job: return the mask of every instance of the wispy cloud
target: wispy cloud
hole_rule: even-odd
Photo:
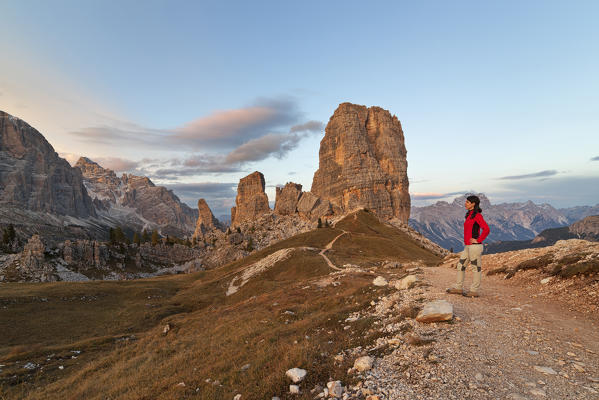
[[[589,160],[592,161],[599,161],[599,156],[594,156],[596,157],[593,157]]]
[[[433,200],[446,198],[452,196],[461,195],[472,192],[470,191],[456,191],[458,192],[442,193],[411,193],[410,195],[412,199],[417,200]]]
[[[296,148],[301,140],[311,134],[322,132],[323,126],[322,122],[312,120],[298,124],[302,116],[295,101],[286,99],[260,99],[248,107],[238,109],[216,111],[209,115],[189,122],[180,127],[168,130],[147,128],[131,123],[112,120],[110,124],[85,128],[70,133],[82,141],[107,145],[135,145],[187,153],[191,150],[200,153],[189,156],[163,161],[161,167],[154,168],[156,177],[163,178],[178,176],[189,176],[204,173],[216,173],[239,172],[246,163],[260,161],[270,157],[283,158],[291,151]],[[142,168],[142,166],[130,164],[132,168]]]
[[[534,178],[545,177],[553,176],[558,174],[558,170],[543,170],[545,171],[541,171],[534,173],[520,175],[506,176],[498,178],[496,179],[503,180],[517,180]]]

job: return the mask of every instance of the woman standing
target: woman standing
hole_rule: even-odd
[[[465,207],[467,211],[464,223],[464,241],[465,247],[460,257],[457,267],[457,280],[455,284],[446,290],[448,293],[461,294],[468,297],[479,297],[478,292],[481,280],[481,258],[483,250],[483,241],[489,235],[490,230],[482,215],[482,210],[479,206],[481,200],[476,196],[468,196],[465,203]],[[463,292],[463,285],[466,267],[469,261],[473,269],[473,279],[471,289],[467,292]]]

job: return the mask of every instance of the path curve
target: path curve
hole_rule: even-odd
[[[325,246],[325,248],[320,251],[319,255],[323,257],[329,266],[330,267],[335,270],[340,271],[344,269],[338,267],[333,264],[330,260],[324,253],[328,250],[330,250],[337,239],[343,235],[348,233],[347,231],[343,231],[342,233],[337,236],[329,243]]]

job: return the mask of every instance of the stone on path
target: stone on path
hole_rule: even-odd
[[[418,280],[418,277],[414,275],[408,275],[400,280],[395,284],[395,288],[401,290],[403,290],[411,288],[415,285]]]
[[[238,395],[234,396],[233,400],[241,400],[242,396],[241,394],[236,394]]]
[[[294,383],[298,383],[302,381],[305,377],[307,373],[307,371],[303,369],[297,368],[293,368],[286,371],[286,376],[290,378]]]
[[[366,371],[371,369],[374,361],[375,360],[371,357],[367,356],[363,356],[355,360],[354,364],[354,368],[357,370],[361,372]]]
[[[539,372],[550,375],[555,375],[558,373],[550,367],[536,366],[534,366],[534,369]]]
[[[416,318],[417,321],[427,323],[431,322],[448,321],[453,318],[453,305],[445,300],[437,300],[425,304],[424,308],[419,313]]]
[[[292,394],[298,394],[300,393],[299,386],[295,385],[290,385],[289,388],[289,392]]]
[[[329,394],[330,397],[341,397],[343,394],[343,388],[340,381],[331,381],[327,383],[327,387]]]
[[[386,286],[388,285],[388,281],[383,277],[382,276],[378,276],[373,280],[373,284],[376,286]]]

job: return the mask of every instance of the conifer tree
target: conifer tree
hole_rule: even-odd
[[[159,235],[157,231],[153,229],[151,237],[151,242],[153,246],[157,245],[159,240]]]
[[[136,245],[140,245],[141,241],[140,236],[137,232],[135,232],[133,238],[133,243],[138,244]]]

